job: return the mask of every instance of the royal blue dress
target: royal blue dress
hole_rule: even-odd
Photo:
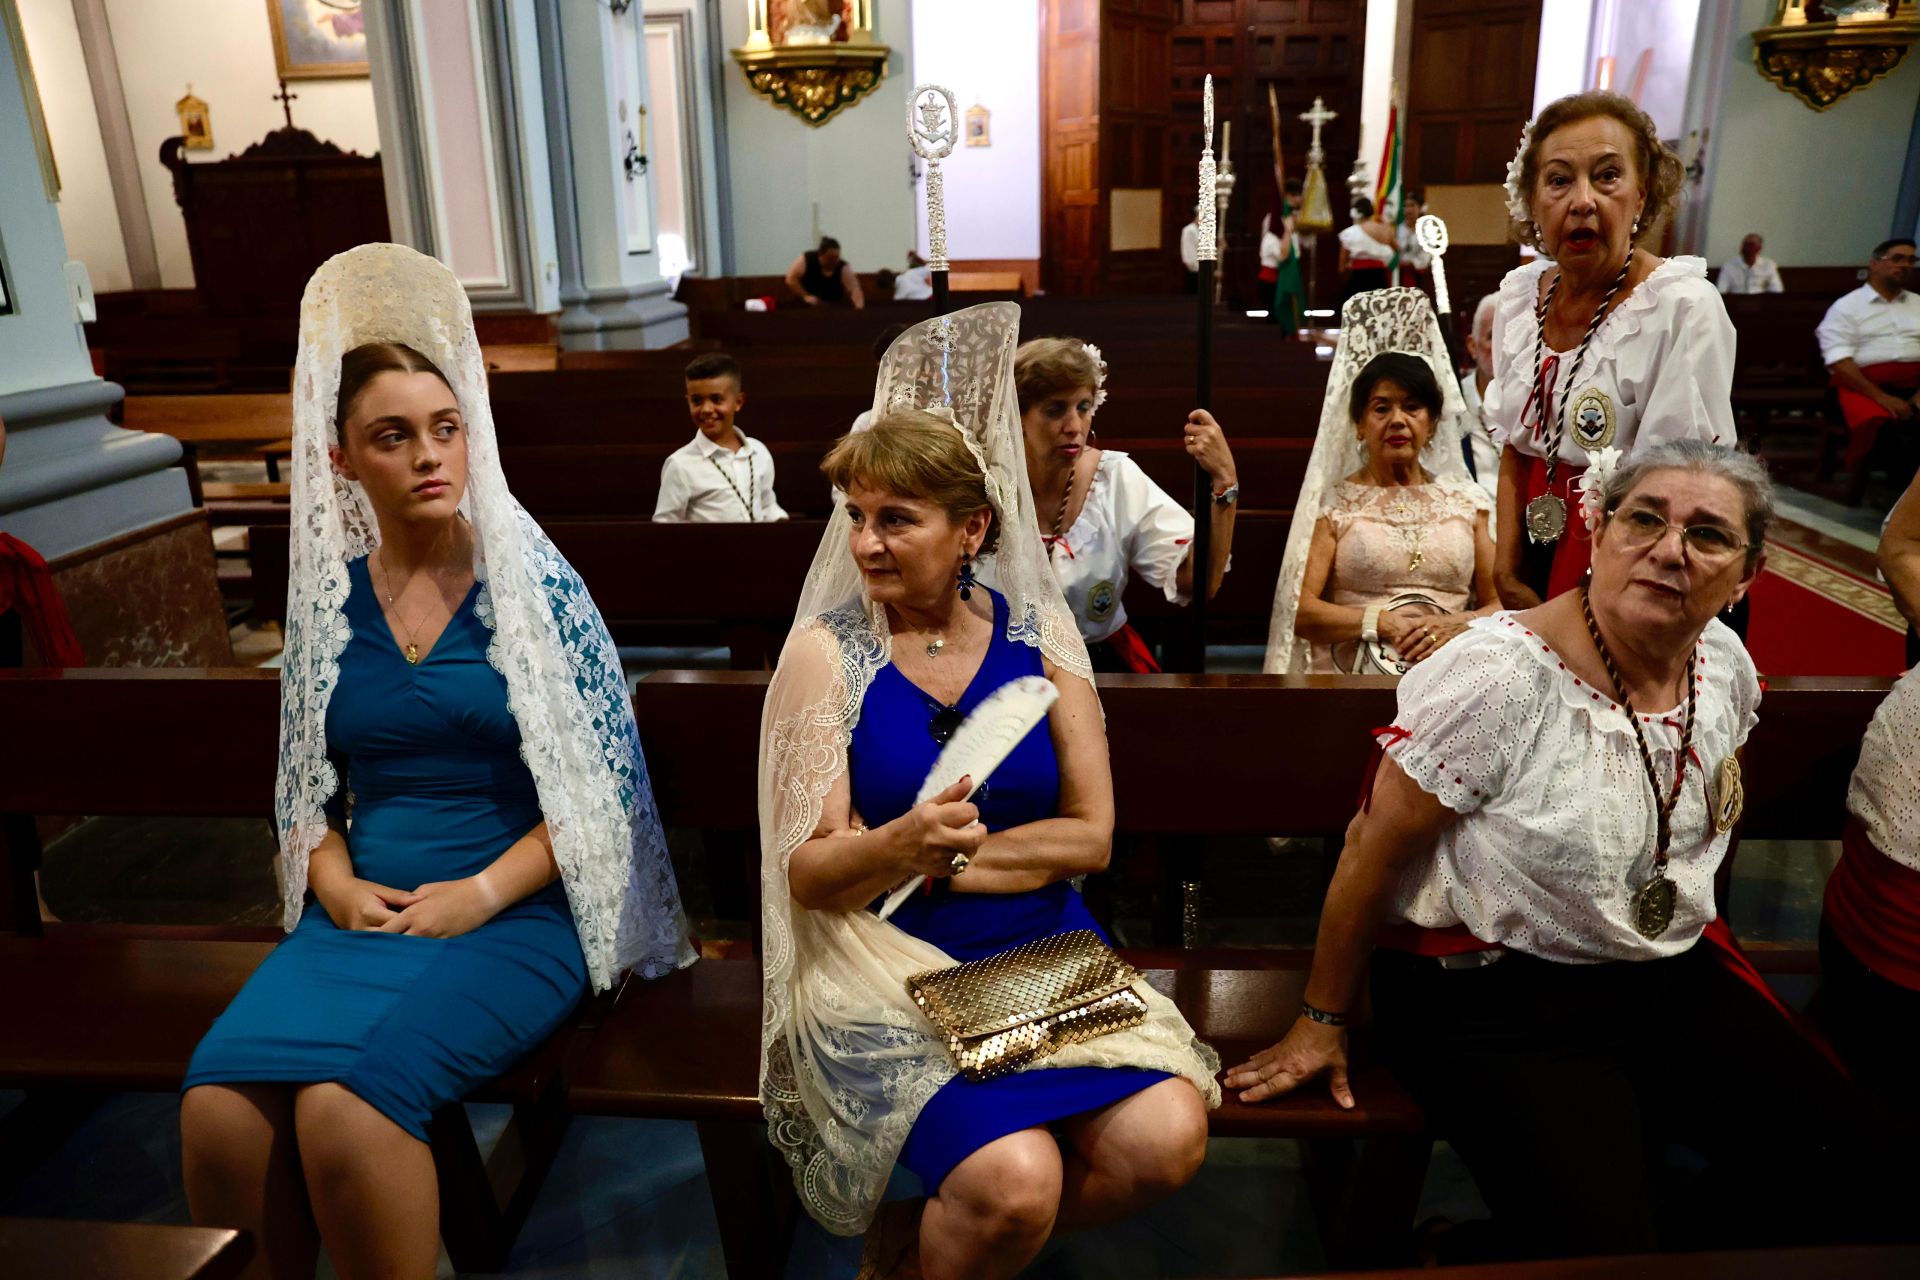
[[[957,1074],[923,1108],[901,1152],[899,1162],[920,1176],[928,1194],[935,1194],[950,1171],[976,1150],[1007,1135],[1107,1106],[1169,1077],[1165,1073],[1135,1068],[1036,1068],[976,1084]],[[930,722],[947,707],[909,681],[891,662],[877,672],[867,689],[849,747],[849,776],[854,807],[871,827],[905,814],[940,752]],[[891,918],[893,923],[965,963],[1028,941],[1078,929],[1101,931],[1071,883],[1061,881],[1038,890],[1009,894],[935,892],[913,895]],[[984,826],[996,832],[1058,815],[1060,783],[1058,759],[1045,722],[1021,741],[975,797]],[[1044,675],[1042,656],[1036,648],[1007,638],[1007,602],[995,591],[993,636],[979,670],[954,708],[966,714],[1001,686],[1022,676]]]
[[[463,936],[441,939],[339,929],[311,895],[297,927],[275,948],[199,1044],[182,1087],[213,1083],[340,1083],[422,1141],[430,1114],[508,1069],[558,1027],[588,987],[585,961],[561,882],[554,882]],[[399,890],[477,874],[543,820],[533,779],[520,755],[520,731],[508,708],[506,682],[485,657],[492,633],[474,612],[478,583],[418,667],[408,663],[384,621],[363,560],[352,562],[346,614],[352,630],[326,717],[329,752],[344,761],[352,799],[350,826],[341,795],[329,809],[336,830],[344,830],[356,876]]]

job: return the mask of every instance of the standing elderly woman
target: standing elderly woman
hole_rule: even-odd
[[[1301,673],[1400,674],[1463,631],[1472,618],[1497,609],[1492,576],[1493,544],[1488,528],[1489,497],[1467,476],[1460,442],[1466,419],[1433,309],[1419,290],[1396,288],[1360,293],[1343,306],[1340,340],[1323,405],[1321,426],[1295,512],[1276,590],[1265,669],[1270,674]]]
[[[1301,1016],[1281,1042],[1228,1072],[1224,1083],[1256,1102],[1328,1072],[1335,1099],[1351,1107],[1345,1031],[1371,960],[1374,1019],[1391,1067],[1466,1161],[1514,1252],[1527,1256],[1641,1252],[1678,1244],[1749,1243],[1847,1233],[1859,1212],[1886,1202],[1870,1184],[1883,1174],[1851,1088],[1772,1003],[1733,971],[1726,948],[1699,944],[1715,918],[1714,880],[1741,809],[1739,752],[1755,721],[1761,689],[1743,646],[1715,616],[1741,598],[1760,571],[1772,494],[1760,464],[1734,449],[1691,440],[1653,447],[1609,476],[1597,516],[1591,584],[1530,611],[1484,618],[1399,683],[1399,709],[1365,810],[1355,819],[1328,895]],[[1711,1184],[1749,1179],[1740,1194],[1695,1206],[1684,1235],[1661,1229],[1647,1156],[1671,1141],[1692,1146],[1711,1163]]]
[[[1158,672],[1159,668],[1144,641],[1129,624],[1122,599],[1130,575],[1140,574],[1174,603],[1184,605],[1192,599],[1194,515],[1163,490],[1125,452],[1094,447],[1094,414],[1105,399],[1106,365],[1096,347],[1074,338],[1043,338],[1021,345],[1014,361],[1027,469],[1047,554],[1097,671]],[[1195,409],[1182,427],[1184,449],[1212,479],[1211,562],[1206,580],[1209,599],[1218,592],[1226,572],[1240,491],[1233,456],[1221,427],[1207,411]]]
[[[260,1247],[251,1275],[311,1278],[321,1241],[342,1278],[433,1276],[439,1241],[438,1188],[426,1131],[429,1117],[513,1065],[557,1027],[588,988],[607,990],[629,967],[651,977],[692,959],[617,654],[582,582],[508,492],[495,450],[484,368],[464,290],[445,266],[400,245],[362,245],[323,264],[304,295],[295,387],[291,557],[276,806],[280,878],[288,933],[200,1042],[186,1075],[181,1114],[186,1193],[196,1223],[248,1229]]]
[[[1010,375],[1019,310],[995,303],[917,325],[893,344],[882,367],[873,426],[836,444],[824,468],[847,499],[830,521],[766,702],[761,770],[765,1022],[762,1087],[773,1141],[787,1158],[806,1209],[832,1232],[868,1234],[864,1276],[920,1274],[937,1279],[1010,1276],[1030,1262],[1051,1232],[1117,1220],[1186,1183],[1205,1155],[1207,1108],[1218,1101],[1214,1058],[1168,1001],[1144,989],[1145,1023],[1066,1047],[1025,1069],[979,1082],[958,1074],[948,1050],[908,993],[906,979],[1074,930],[1098,930],[1071,880],[1106,867],[1114,819],[1103,721],[1084,647],[1049,569],[1032,514]],[[964,782],[917,804],[915,793],[957,725],[996,689],[1020,677],[1045,677],[1060,693],[1045,722],[1022,739],[969,803]],[[929,1198],[877,1208],[896,1161],[918,1174]],[[872,907],[920,875],[930,885],[886,920]]]
[[[1573,512],[1581,471],[1602,451],[1615,450],[1628,459],[1664,440],[1702,440],[1731,445],[1737,440],[1730,403],[1735,334],[1724,305],[1697,256],[1662,259],[1637,245],[1655,234],[1679,198],[1686,174],[1678,156],[1662,144],[1651,118],[1624,96],[1597,90],[1556,100],[1528,125],[1507,176],[1508,206],[1514,237],[1542,255],[1509,273],[1501,285],[1494,323],[1493,379],[1485,390],[1485,412],[1490,431],[1502,448],[1497,519],[1499,591],[1508,607],[1528,608],[1579,583],[1588,564],[1590,541]]]

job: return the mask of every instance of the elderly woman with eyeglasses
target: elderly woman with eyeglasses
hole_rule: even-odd
[[[1875,1199],[1856,1184],[1877,1167],[1856,1094],[1767,997],[1736,973],[1730,946],[1700,945],[1716,917],[1714,881],[1741,810],[1740,750],[1756,720],[1760,683],[1740,643],[1716,617],[1746,594],[1760,570],[1773,497],[1763,469],[1751,456],[1705,442],[1661,444],[1611,473],[1593,495],[1592,581],[1530,611],[1485,617],[1404,677],[1368,804],[1354,821],[1327,897],[1302,1013],[1282,1042],[1226,1073],[1225,1086],[1256,1102],[1327,1074],[1337,1102],[1351,1107],[1346,1034],[1370,966],[1374,1021],[1387,1061],[1469,1166],[1494,1214],[1500,1252],[1523,1256],[1617,1253],[1846,1234]],[[1648,1155],[1682,1142],[1707,1158],[1711,1185],[1753,1179],[1736,1194],[1694,1207],[1673,1231],[1658,1212]]]

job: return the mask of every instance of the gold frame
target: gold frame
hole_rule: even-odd
[[[276,68],[279,79],[285,81],[312,79],[362,78],[371,75],[368,60],[328,63],[315,63],[297,66],[290,62],[283,20],[282,6],[285,0],[267,0]],[[374,0],[363,0],[362,9]]]
[[[212,150],[214,146],[209,104],[193,94],[189,83],[187,94],[174,105],[180,124],[184,150]],[[202,125],[197,135],[193,129],[191,123],[196,117]]]
[[[33,134],[46,197],[52,203],[60,199],[61,183],[37,83],[25,41],[24,32],[14,0],[0,0],[0,23],[5,25],[14,60],[19,70],[29,127]]]
[[[1895,70],[1920,36],[1920,4],[1913,0],[1899,0],[1887,17],[1808,23],[1803,2],[1781,0],[1774,24],[1753,32],[1755,66],[1762,76],[1817,111],[1822,111]]]
[[[977,101],[964,112],[963,140],[966,147],[988,147],[992,146],[991,133],[991,110]]]

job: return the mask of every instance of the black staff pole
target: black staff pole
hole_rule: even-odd
[[[1212,377],[1213,296],[1217,254],[1217,212],[1216,169],[1212,146],[1214,117],[1211,75],[1206,78],[1203,94],[1203,150],[1199,167],[1197,293],[1196,408],[1211,411]],[[1206,671],[1208,593],[1211,577],[1212,478],[1196,460],[1194,464],[1192,506],[1195,528],[1192,550],[1192,671]]]

